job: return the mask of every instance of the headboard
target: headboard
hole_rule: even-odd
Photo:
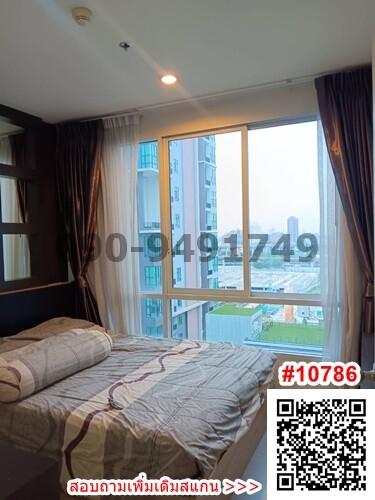
[[[69,283],[65,284],[49,286],[47,287],[0,295],[0,337],[13,335],[22,330],[30,328],[42,322],[55,317],[63,316],[76,317],[75,294],[75,283]]]

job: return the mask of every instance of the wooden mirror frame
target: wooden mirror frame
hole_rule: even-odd
[[[28,220],[24,223],[7,223],[0,221],[0,293],[26,289],[57,282],[63,282],[67,280],[67,269],[66,254],[62,228],[58,228],[58,217],[57,194],[55,175],[55,131],[53,126],[44,122],[39,118],[0,104],[0,118],[24,129],[26,138],[26,163],[24,167],[0,164],[0,175],[28,181]],[[29,239],[31,277],[9,281],[4,281],[3,240],[3,234],[27,234]]]

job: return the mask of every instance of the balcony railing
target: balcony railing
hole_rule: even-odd
[[[140,224],[140,229],[143,230],[160,230],[160,222],[145,222]]]
[[[138,167],[138,171],[150,170],[154,171],[158,171],[158,163],[151,160],[149,161],[145,161],[139,162]]]

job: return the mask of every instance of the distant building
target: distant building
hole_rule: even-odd
[[[296,321],[295,320],[295,306],[291,305],[286,305],[284,308],[284,321],[288,323]]]
[[[291,216],[290,216],[287,221],[287,231],[290,236],[290,241],[292,248],[296,245],[299,234],[299,222],[297,217]]]
[[[296,323],[314,324],[318,324],[323,323],[323,311],[322,307],[303,306],[299,305],[300,306],[296,306]]]
[[[170,178],[172,225],[173,240],[175,244],[185,235],[190,235],[193,247],[201,234],[206,232],[217,235],[216,175],[215,136],[209,136],[171,142],[169,151],[170,155]],[[140,273],[141,289],[145,291],[161,291],[162,275],[161,262],[154,262],[150,259],[158,255],[157,247],[160,242],[160,211],[158,163],[158,148],[157,141],[140,143],[138,167],[138,208],[139,242],[144,251],[140,253]],[[209,288],[218,288],[218,257],[204,263],[195,258],[189,263],[184,262],[184,255],[175,255],[173,265],[173,282],[176,287]],[[172,300],[171,304],[172,324],[172,336],[176,338],[198,338],[205,329],[205,325],[201,324],[210,306],[207,302],[192,304],[183,300]],[[163,319],[162,300],[142,299],[142,330],[145,335],[159,337],[163,335]],[[195,204],[195,211],[190,210],[192,199]],[[196,189],[199,185],[198,196]]]

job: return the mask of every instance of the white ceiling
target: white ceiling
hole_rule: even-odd
[[[371,41],[374,30],[375,0],[76,0],[0,0],[0,103],[37,115],[49,122],[113,112],[153,104],[177,100],[189,96],[197,96],[338,69],[371,61]],[[78,5],[89,6],[95,15],[87,27],[78,26],[71,17],[70,8]],[[163,87],[158,78],[163,70],[177,73],[181,85],[171,88]],[[129,41],[133,47],[125,53],[117,44],[123,40]]]

